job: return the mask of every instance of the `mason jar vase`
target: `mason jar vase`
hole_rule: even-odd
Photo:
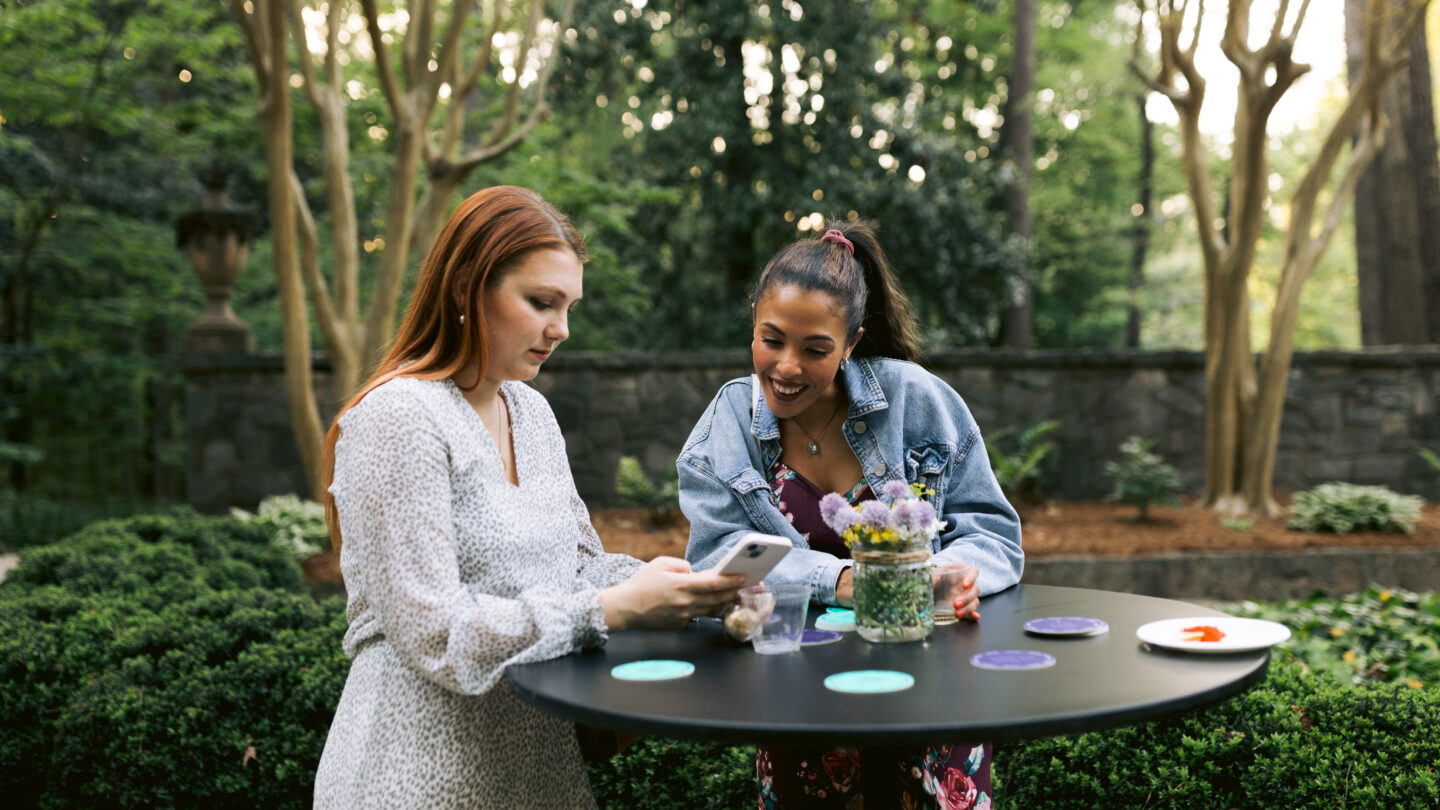
[[[928,545],[896,551],[858,550],[851,553],[854,560],[853,581],[856,630],[863,639],[877,643],[904,642],[923,640],[929,636],[934,626],[933,612],[932,569],[929,563],[930,552]]]

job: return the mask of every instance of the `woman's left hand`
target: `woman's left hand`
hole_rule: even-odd
[[[954,594],[954,605],[957,618],[979,620],[981,617],[978,611],[980,592],[978,584],[979,571],[976,567],[968,565],[948,566],[944,569],[937,569],[935,573],[936,578],[943,577],[950,581],[951,589]]]

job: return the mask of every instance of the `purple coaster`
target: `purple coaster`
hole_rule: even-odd
[[[801,639],[801,645],[806,646],[819,645],[831,643],[841,640],[843,634],[834,630],[814,629],[807,629],[803,631]]]
[[[1041,669],[1053,666],[1057,660],[1052,656],[1039,651],[1021,650],[1000,650],[975,654],[969,659],[972,665],[982,669],[1011,671]]]
[[[1108,624],[1102,620],[1088,617],[1058,616],[1030,620],[1024,623],[1023,629],[1034,634],[1053,636],[1086,636],[1103,634],[1109,630]]]

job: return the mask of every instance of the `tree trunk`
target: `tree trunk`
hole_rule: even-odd
[[[1007,307],[1003,315],[1002,335],[1004,346],[1028,350],[1032,342],[1034,280],[1029,247],[1032,235],[1029,190],[1033,168],[1033,89],[1035,72],[1036,0],[1014,0],[1013,16],[1014,32],[1013,62],[1005,108],[1002,138],[1015,175],[1006,195],[1006,209],[1009,234],[1024,247],[1024,264],[1020,277],[1021,284],[1015,298]]]
[[[1153,141],[1153,123],[1148,117],[1146,109],[1147,97],[1143,94],[1135,96],[1141,125],[1141,163],[1138,181],[1139,190],[1138,199],[1139,211],[1135,219],[1132,256],[1128,281],[1129,299],[1125,347],[1130,348],[1139,348],[1141,344],[1141,332],[1142,320],[1139,298],[1144,286],[1144,266],[1146,261],[1153,219],[1152,212],[1154,152]]]
[[[275,2],[266,7],[262,23],[266,28],[270,67],[263,85],[260,105],[267,167],[267,183],[274,267],[281,308],[284,343],[284,361],[287,403],[311,498],[322,501],[324,495],[319,468],[322,444],[322,430],[313,389],[313,370],[305,292],[299,267],[297,213],[291,182],[293,163],[292,122],[286,56],[286,15],[283,3]]]
[[[1418,27],[1410,41],[1410,62],[1384,87],[1380,108],[1396,129],[1358,183],[1354,203],[1356,252],[1362,341],[1364,345],[1440,343],[1440,177],[1426,35],[1423,27]],[[1346,0],[1347,72],[1352,86],[1359,78],[1363,58],[1367,7],[1365,0]]]

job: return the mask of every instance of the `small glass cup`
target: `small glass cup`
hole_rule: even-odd
[[[933,595],[932,616],[936,625],[952,624],[958,620],[955,610],[954,600],[962,593],[960,571],[966,567],[963,563],[944,563],[933,566]]]
[[[763,617],[758,631],[751,640],[752,646],[757,653],[774,654],[796,651],[800,649],[810,598],[810,586],[803,584],[782,584],[770,586],[745,589],[740,592],[742,606],[755,610]]]

